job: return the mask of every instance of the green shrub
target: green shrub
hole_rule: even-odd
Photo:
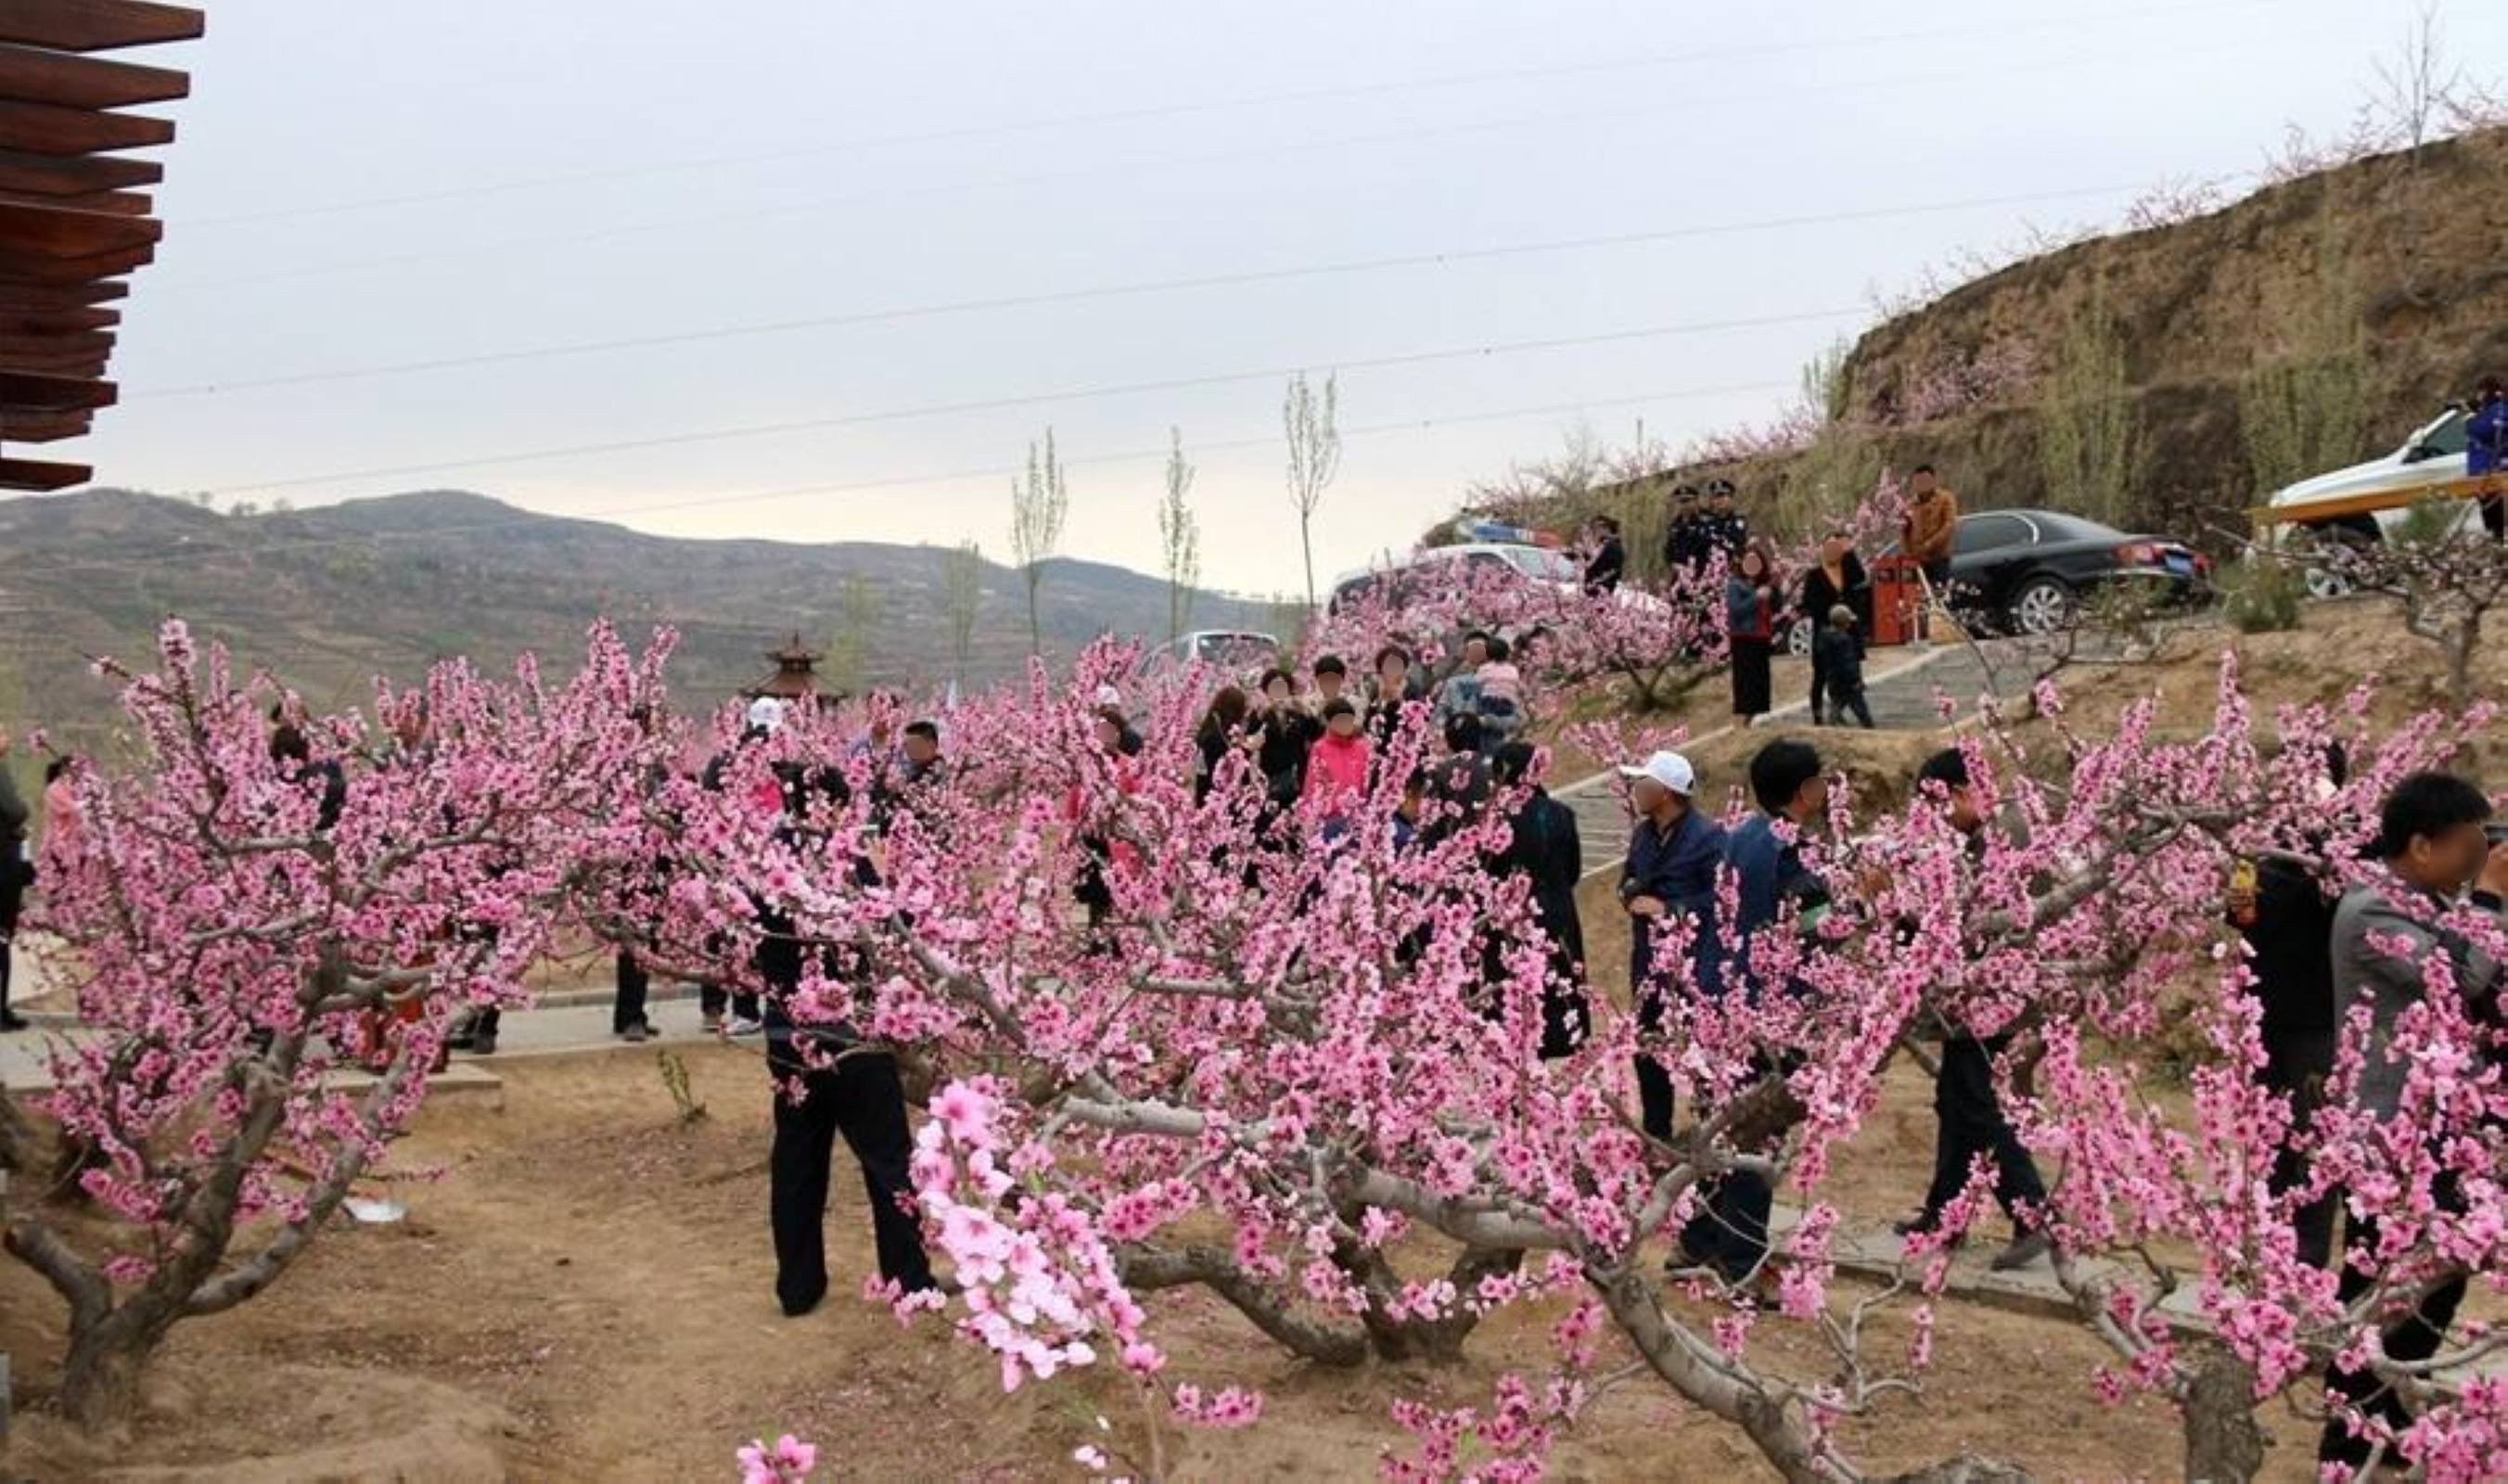
[[[2226,570],[2222,581],[2227,618],[2238,632],[2248,634],[2290,631],[2299,627],[2301,605],[2306,591],[2302,575],[2289,564],[2267,557],[2249,559]]]

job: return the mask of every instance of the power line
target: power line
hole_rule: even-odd
[[[724,168],[908,145],[977,139],[1104,124],[1132,122],[1509,82],[1566,78],[1741,58],[2033,32],[2084,24],[2107,25],[2147,17],[2178,18],[2218,11],[2261,8],[2268,0],[2201,0],[2193,4],[2155,5],[2040,18],[2006,24],[1947,26],[1607,58],[1536,67],[1453,74],[1074,114],[951,129],[864,136],[793,148],[710,157],[698,160],[532,177],[417,192],[176,220],[172,225],[186,232],[211,227],[291,219]]]
[[[1259,381],[1274,381],[1322,365],[1337,370],[1382,369],[1730,330],[1836,319],[1865,314],[1862,306],[1702,321],[1469,347],[1069,389],[905,408],[516,451],[474,457],[267,479],[211,488],[205,494],[224,495],[550,461],[571,458],[1023,407],[1167,390],[1199,389]]]
[[[2098,197],[2136,189],[2130,185],[2108,185],[1897,206],[1810,213],[1676,228],[1415,253],[982,298],[647,335],[518,348],[466,354],[125,391],[124,401],[210,394],[407,375],[482,365],[503,364],[979,313],[1455,264],[1769,231],[1780,231]]]
[[[924,487],[1015,476],[1023,465],[994,465],[834,482],[822,482],[678,499],[633,505],[607,505],[564,513],[534,511],[515,516],[412,531],[382,531],[257,543],[251,552],[256,557],[284,556],[310,550],[488,533],[549,520],[609,521],[808,497]],[[1792,390],[1794,382],[1765,381],[1661,390],[1651,392],[1377,423],[1342,429],[1346,440],[1480,424],[1584,413],[1600,409]],[[134,570],[199,559],[199,550],[182,546],[153,553],[92,558],[57,558],[46,553],[19,553],[11,569],[103,571]],[[1167,444],[1154,447],[1066,459],[1066,466],[1082,468],[1162,462],[1169,456]],[[1194,443],[1187,450],[1197,456],[1280,446],[1284,436],[1274,433]]]

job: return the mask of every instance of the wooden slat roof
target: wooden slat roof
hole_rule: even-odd
[[[163,179],[163,164],[120,152],[168,144],[176,132],[171,121],[128,109],[186,97],[191,85],[185,72],[95,56],[91,54],[198,38],[205,26],[199,9],[134,0],[0,0],[0,444],[55,442],[84,435],[119,393],[107,375],[122,312],[98,307],[127,296],[126,276],[153,261],[163,230],[146,190]],[[0,490],[56,490],[90,480],[86,464],[10,457],[0,450]]]

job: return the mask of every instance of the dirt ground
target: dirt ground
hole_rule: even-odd
[[[1101,1376],[1003,1394],[988,1357],[928,1322],[909,1330],[846,1291],[870,1266],[868,1225],[858,1178],[842,1168],[828,1226],[838,1289],[817,1315],[786,1321],[774,1308],[764,1218],[765,1083],[754,1053],[708,1046],[688,1057],[694,1091],[712,1116],[681,1128],[651,1057],[630,1053],[505,1062],[502,1110],[449,1100],[429,1110],[400,1151],[401,1168],[441,1171],[398,1192],[412,1212],[402,1225],[336,1228],[269,1294],[226,1316],[183,1324],[155,1371],[149,1416],[127,1446],[90,1446],[45,1413],[59,1356],[59,1307],[23,1267],[0,1263],[0,1345],[16,1358],[21,1410],[10,1476],[35,1479],[684,1480],[731,1477],[738,1443],[790,1428],[824,1444],[843,1478],[974,1480],[1065,1477],[1099,1410],[1125,1427],[1126,1398]],[[1927,1401],[1895,1400],[1849,1431],[1873,1465],[1907,1465],[1970,1449],[2022,1460],[2045,1478],[2173,1477],[2174,1423],[2151,1403],[2103,1408],[2088,1384],[2104,1354],[2074,1325],[1956,1304],[1944,1312]],[[1385,1404],[1400,1395],[1479,1400],[1508,1361],[1538,1361],[1555,1307],[1507,1314],[1472,1340],[1463,1368],[1321,1372],[1290,1358],[1207,1296],[1152,1297],[1178,1377],[1259,1385],[1270,1398],[1260,1427],[1193,1443],[1179,1478],[1365,1479],[1397,1435]],[[1770,1476],[1739,1436],[1641,1379],[1607,1396],[1557,1456],[1557,1477],[1574,1480]],[[1843,1193],[1867,1216],[1902,1209],[1920,1187],[1933,1131],[1922,1085],[1909,1074],[1845,1167]],[[1875,1326],[1875,1353],[1899,1354],[1908,1333],[1903,1314]],[[2306,1428],[2286,1419],[2274,1428],[2296,1449]],[[1773,1323],[1763,1343],[1799,1345]],[[2305,1478],[2294,1457],[2273,1478]]]

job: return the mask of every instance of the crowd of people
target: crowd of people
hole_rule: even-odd
[[[2398,1118],[2407,1070],[2392,1047],[2401,1020],[2425,995],[2423,965],[2439,958],[2475,1015],[2498,1025],[2507,970],[2469,937],[2436,922],[2461,904],[2508,928],[2508,837],[2481,788],[2453,774],[2420,773],[2402,780],[2384,800],[2366,878],[2345,888],[2330,869],[2281,855],[2240,867],[2224,895],[2224,912],[2247,943],[2265,1047],[2262,1085],[2290,1100],[2295,1129],[2306,1130],[2335,1074],[2340,1027],[2364,1011],[2369,1032],[2354,1098],[2360,1109],[2386,1123]],[[1635,1068],[1643,1129],[1657,1139],[1673,1136],[1674,1086],[1660,1059],[1674,994],[1754,997],[1771,991],[1751,971],[1751,941],[1784,921],[1810,941],[1831,903],[1831,885],[1803,863],[1802,845],[1819,832],[1827,807],[1825,769],[1813,745],[1788,738],[1762,747],[1750,762],[1751,817],[1730,830],[1696,806],[1701,782],[1687,758],[1666,751],[1621,768],[1635,817],[1618,898],[1631,922],[1630,989],[1642,1044]],[[2050,1255],[2047,1183],[2001,1103],[2002,1080],[2027,1077],[2010,1026],[1982,1032],[1936,1011],[1940,1051],[1933,1099],[1937,1122],[1933,1175],[1915,1213],[1896,1225],[1904,1237],[1935,1233],[1982,1167],[2015,1236],[1990,1262],[1997,1271],[2018,1271]],[[1670,1269],[1710,1271],[1738,1285],[1762,1276],[1772,1195],[1763,1176],[1739,1169],[1715,1179],[1700,1211],[1679,1231]],[[1980,863],[1995,835],[2025,839],[2025,821],[1982,813],[1964,752],[1952,747],[1928,759],[1913,781],[1924,805],[1936,808]],[[2385,1357],[2410,1364],[2436,1354],[2467,1288],[2461,1278],[2437,1285],[2381,1337]],[[2337,1269],[2345,1245],[2375,1249],[2376,1223],[2355,1218],[2338,1241],[2340,1192],[2327,1190],[2296,1206],[2293,1232],[2303,1261]],[[2336,1364],[2327,1381],[2333,1396],[2402,1428],[2411,1422],[2400,1397],[2367,1369]],[[2374,1450],[2336,1416],[2319,1442],[2325,1462],[2365,1465]],[[2271,1176],[2276,1195],[2309,1188],[2307,1160],[2286,1148]],[[2346,1304],[2368,1290],[2371,1279],[2341,1265],[2340,1295]],[[2328,797],[2343,782],[2344,760],[2334,752],[2322,786]],[[1729,877],[1738,911],[1718,912],[1719,890]],[[2437,1193],[2442,1206],[2462,1210],[2463,1193],[2451,1186]],[[1671,942],[1685,944],[1679,961],[1663,956]]]

